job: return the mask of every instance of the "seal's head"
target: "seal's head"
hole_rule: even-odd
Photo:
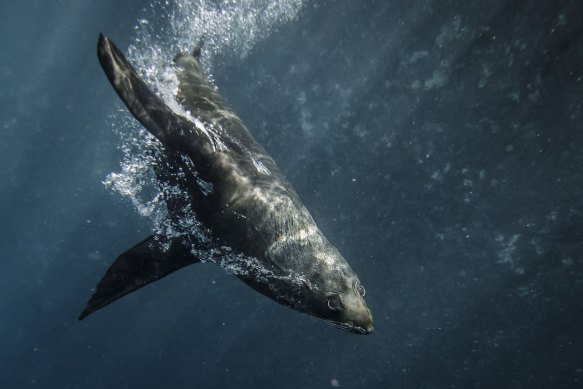
[[[365,288],[340,253],[334,249],[318,255],[317,265],[304,283],[303,298],[306,304],[303,310],[307,313],[332,323],[337,327],[357,334],[371,334],[374,329],[372,314],[365,300]]]
[[[365,289],[356,278],[350,287],[345,287],[340,290],[329,291],[326,295],[325,302],[327,310],[324,310],[322,318],[331,322],[339,328],[353,332],[363,334],[368,334],[372,333],[374,328],[372,315],[364,299],[365,293]]]

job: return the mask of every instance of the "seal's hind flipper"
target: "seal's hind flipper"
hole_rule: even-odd
[[[193,49],[192,54],[193,57],[200,61],[200,59],[202,48],[204,44],[204,40],[206,36],[206,33],[203,33],[197,44]]]
[[[200,132],[193,123],[182,116],[177,114],[167,106],[165,102],[151,90],[148,86],[138,75],[133,67],[113,42],[100,34],[98,45],[98,56],[103,69],[112,85],[135,118],[154,136],[165,146],[175,150],[183,151],[188,145],[201,146],[207,137],[192,137],[193,133],[200,136]],[[200,144],[195,143],[200,140]]]

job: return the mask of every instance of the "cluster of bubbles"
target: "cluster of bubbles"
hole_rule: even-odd
[[[297,18],[306,0],[153,0],[137,22],[135,36],[128,50],[128,58],[139,74],[172,110],[184,116],[190,116],[178,103],[175,97],[178,90],[178,82],[173,64],[173,58],[178,52],[191,51],[200,39],[204,37],[204,44],[202,52],[202,63],[211,80],[213,64],[220,58],[244,58],[258,42],[266,38],[276,29],[284,24]],[[121,171],[109,174],[104,182],[107,187],[129,199],[139,214],[150,219],[156,234],[168,237],[181,234],[180,228],[192,230],[198,228],[202,240],[206,238],[196,219],[182,220],[180,226],[168,222],[165,200],[169,195],[181,196],[177,188],[166,187],[155,179],[154,167],[157,162],[155,155],[163,148],[149,133],[130,117],[126,109],[121,109],[112,117],[112,125],[120,140],[120,147],[123,153]]]
[[[306,0],[153,0],[144,17],[138,20],[136,27],[136,36],[128,51],[128,57],[144,78],[164,99],[172,108],[176,108],[174,96],[178,87],[172,63],[174,56],[180,52],[190,52],[200,40],[204,40],[202,51],[202,63],[210,79],[212,79],[212,65],[219,58],[245,58],[257,43],[266,38],[279,27],[297,18]]]

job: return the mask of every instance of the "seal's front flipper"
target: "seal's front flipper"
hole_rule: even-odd
[[[150,237],[120,255],[106,272],[79,318],[80,321],[88,315],[120,298],[181,268],[201,261],[192,255],[189,242],[184,242],[184,238],[171,241],[169,246],[166,250],[152,235]]]

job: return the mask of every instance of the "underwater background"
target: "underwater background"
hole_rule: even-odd
[[[214,1],[194,0],[156,1],[26,0],[0,3],[0,219],[0,388],[573,388],[583,383],[583,3],[578,1],[442,1],[432,0]],[[139,154],[141,128],[126,110],[100,69],[95,47],[100,31],[112,38],[161,94],[165,93],[164,71],[177,51],[191,48],[206,31],[205,64],[223,96],[287,176],[327,237],[343,253],[366,287],[366,297],[375,319],[375,333],[359,337],[274,303],[211,263],[188,267],[126,297],[80,322],[76,320],[99,279],[117,255],[152,233],[160,212],[148,188],[150,176]]]

